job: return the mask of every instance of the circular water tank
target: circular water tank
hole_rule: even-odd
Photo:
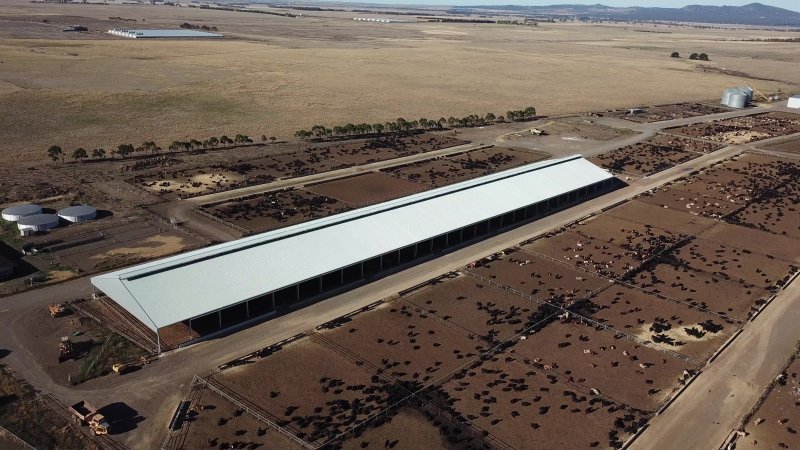
[[[732,93],[728,105],[733,108],[744,108],[747,104],[748,100],[748,96],[744,93]]]
[[[52,214],[34,214],[22,218],[17,221],[18,228],[22,231],[35,232],[47,231],[56,227],[59,225],[59,216]]]
[[[38,205],[32,204],[28,204],[24,205],[13,206],[8,208],[3,209],[1,213],[4,220],[9,221],[17,221],[24,217],[36,214],[40,214],[42,211],[42,207]]]
[[[721,101],[721,104],[725,105],[729,105],[730,97],[732,93],[732,89],[729,88],[724,91]]]
[[[95,218],[97,213],[96,208],[86,205],[78,205],[76,206],[70,206],[58,211],[58,216],[70,222],[79,223],[89,221]]]

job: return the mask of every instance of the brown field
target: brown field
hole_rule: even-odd
[[[671,256],[690,268],[703,271],[732,280],[736,280],[749,286],[756,286],[774,292],[783,284],[784,278],[792,272],[791,263],[772,256],[759,253],[759,245],[745,242],[739,243],[739,247],[729,247],[723,244],[702,239],[694,239],[673,252]]]
[[[762,288],[690,268],[673,261],[651,263],[630,277],[630,282],[643,289],[687,304],[709,310],[720,315],[740,320],[747,320],[756,311],[756,301],[766,294],[766,290]]]
[[[361,359],[377,367],[386,375],[399,380],[424,384],[430,384],[473,359],[488,349],[488,343],[477,339],[469,334],[426,313],[424,309],[402,301],[396,301],[366,315],[352,323],[345,323],[340,327],[322,332],[322,336],[333,343],[336,347],[349,349]]]
[[[397,450],[417,450],[423,448],[433,450],[454,450],[462,448],[472,448],[467,445],[450,443],[443,433],[436,428],[442,425],[442,421],[431,421],[419,410],[410,407],[406,407],[399,410],[384,423],[378,427],[365,429],[361,434],[346,439],[342,444],[342,449],[349,450],[378,448],[382,445],[386,448]]]
[[[696,215],[682,213],[678,215],[676,209],[665,208],[638,200],[631,200],[606,212],[605,214],[636,222],[651,222],[655,224],[660,228],[669,231],[674,234],[683,234],[694,235],[701,231],[714,225],[718,221]]]
[[[722,147],[722,145],[659,134],[654,138],[589,158],[595,163],[611,171],[640,176],[651,175],[700,156],[701,154],[711,152]]]
[[[204,388],[194,388],[203,390],[193,399],[191,409],[187,415],[187,419],[183,426],[187,428],[182,448],[190,449],[213,448],[225,448],[225,444],[232,445],[242,445],[238,448],[272,450],[300,450],[304,448],[300,444],[237,407],[236,405],[211,390]]]
[[[781,136],[785,136],[800,132],[800,115],[779,112],[727,119],[707,123],[703,123],[670,129],[669,131],[676,134],[692,137],[709,139],[714,141],[732,144],[743,144]]]
[[[521,246],[523,250],[550,257],[568,264],[572,264],[583,270],[587,270],[597,273],[600,277],[616,278],[638,266],[642,262],[638,256],[623,248],[606,240],[594,238],[574,231],[563,231]]]
[[[585,272],[574,269],[567,265],[545,259],[524,251],[509,250],[504,251],[502,255],[482,260],[470,271],[497,283],[507,286],[541,300],[548,300],[568,302],[585,296],[604,285],[607,281]]]
[[[406,116],[435,118],[492,112],[497,114],[533,104],[546,115],[719,97],[724,87],[742,84],[742,75],[726,75],[720,68],[778,81],[748,80],[765,93],[791,89],[794,73],[794,43],[730,42],[748,32],[732,29],[675,28],[672,34],[637,33],[624,24],[541,24],[537,27],[437,23],[367,24],[353,22],[351,13],[320,12],[297,18],[163,6],[121,5],[50,5],[11,0],[0,8],[3,24],[0,43],[4,63],[0,67],[0,128],[6,133],[0,151],[3,157],[39,161],[48,145],[59,144],[65,148],[115,148],[119,143],[149,139],[165,145],[174,140],[235,133],[290,137],[295,130],[317,124],[375,123]],[[109,37],[100,31],[120,27],[173,27],[185,22],[216,26],[227,38],[217,41],[178,41],[144,42]],[[711,63],[669,58],[670,51],[687,52],[701,44],[711,57]],[[62,33],[63,24],[86,23],[91,33]],[[758,30],[758,37],[783,37],[782,33]],[[133,18],[137,22],[119,22],[108,17]],[[619,73],[635,73],[636,77],[620,77]],[[462,67],[465,60],[471,61],[469,71]],[[48,14],[48,24],[42,23],[42,14]]]
[[[375,172],[306,186],[305,188],[314,193],[337,199],[353,207],[363,206],[390,200],[405,196],[425,190],[425,187],[410,181],[390,176],[380,172]]]
[[[214,216],[257,233],[287,226],[343,212],[352,209],[337,199],[320,195],[301,189],[287,189],[285,190],[268,192],[260,194],[241,200],[203,206],[202,210]]]
[[[766,148],[779,151],[791,153],[795,154],[800,153],[800,139],[796,138],[781,143],[769,145]]]
[[[785,236],[777,235],[754,229],[725,223],[719,223],[702,234],[703,239],[709,240],[723,244],[729,247],[743,248],[752,247],[747,249],[766,255],[769,255],[788,262],[800,263],[800,256],[797,255],[797,240]]]
[[[403,300],[456,325],[490,342],[502,342],[527,328],[537,317],[538,304],[532,301],[494,287],[485,285],[476,279],[462,274],[449,274],[421,288],[403,296]]]
[[[168,169],[161,167],[153,168],[133,177],[129,182],[164,198],[171,199],[196,196],[274,181],[280,179],[300,177],[317,173],[437,150],[466,143],[464,141],[443,136],[425,134],[403,136],[392,136],[363,140],[351,140],[346,142],[321,144],[299,151],[252,157],[248,159],[238,158],[234,164],[228,160],[199,166]],[[268,150],[274,150],[274,146],[256,146]]]
[[[383,171],[399,177],[419,182],[436,187],[454,183],[500,171],[514,167],[546,159],[547,155],[535,152],[502,148],[498,147],[486,148],[461,154],[384,169]]]
[[[800,202],[800,193],[796,181],[787,181],[787,184],[770,193],[766,193],[761,199],[748,205],[745,209],[736,213],[729,221],[735,223],[751,227],[776,234],[800,239],[800,223],[797,219],[798,211],[797,206]]]
[[[337,436],[349,427],[362,421],[386,406],[389,395],[384,381],[359,368],[330,350],[309,339],[304,339],[252,364],[230,369],[214,376],[216,380],[262,409],[270,419],[305,441],[321,444]],[[360,399],[361,404],[354,403],[356,399]]]
[[[681,303],[669,301],[627,286],[617,284],[601,292],[590,299],[591,305],[585,313],[594,319],[630,334],[652,342],[660,348],[670,349],[699,360],[705,360],[739,327],[735,322]],[[693,328],[703,333],[688,334],[686,330]]]
[[[682,229],[674,233],[653,225],[634,222],[609,215],[601,214],[574,226],[570,230],[580,234],[614,244],[622,248],[631,255],[641,261],[645,260],[665,250],[673,245],[686,235]]]
[[[639,413],[611,401],[591,396],[587,390],[560,381],[556,376],[523,364],[513,358],[500,355],[454,378],[442,386],[442,390],[447,394],[450,407],[502,442],[515,448],[618,448],[625,439],[637,426],[642,417]]]
[[[573,321],[552,323],[515,346],[515,353],[535,366],[557,374],[570,382],[599,390],[603,396],[642,411],[654,411],[678,385],[677,381],[682,378],[683,370],[692,369],[691,365],[672,356],[644,346],[608,331],[598,331],[594,327]]]
[[[749,423],[744,424],[744,430],[747,434],[737,439],[736,449],[790,449],[800,447],[800,414],[798,414],[798,404],[800,393],[800,360],[796,359],[787,369],[784,373],[785,377],[777,383],[764,402],[756,411]]]
[[[648,123],[669,120],[701,116],[711,114],[726,112],[728,109],[715,104],[695,103],[679,103],[677,104],[660,105],[637,108],[642,111],[631,114],[629,109],[607,111],[599,114],[620,118],[634,122],[641,123]]]

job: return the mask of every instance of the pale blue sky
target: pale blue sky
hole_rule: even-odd
[[[575,0],[552,0],[548,1],[534,0],[361,0],[365,3],[398,4],[420,4],[443,5],[542,5],[565,4],[601,4],[610,6],[682,7],[691,4],[716,5],[732,5],[739,6],[755,2],[800,12],[800,0],[767,0],[763,1],[751,0],[697,0],[693,1],[681,0],[646,0],[642,1],[628,0],[591,0],[587,1]]]

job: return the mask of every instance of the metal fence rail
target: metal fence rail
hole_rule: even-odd
[[[254,405],[249,404],[250,402],[236,394],[229,389],[210,378],[203,378],[195,376],[192,383],[202,385],[208,388],[250,414],[257,419],[265,423],[288,437],[303,447],[310,449],[316,449],[313,445],[300,438],[274,421],[266,417],[266,413]]]

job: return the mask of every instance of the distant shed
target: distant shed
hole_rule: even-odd
[[[789,98],[787,102],[787,107],[791,108],[800,109],[800,95],[794,95]]]
[[[147,39],[152,38],[173,39],[220,38],[225,37],[221,34],[187,29],[138,29],[134,30],[130,29],[110,29],[107,33],[120,37],[136,39]]]

